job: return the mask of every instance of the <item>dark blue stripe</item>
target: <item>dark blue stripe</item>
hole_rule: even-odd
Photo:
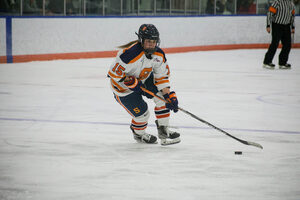
[[[160,111],[155,111],[155,113],[156,115],[169,113],[171,111],[168,109]]]
[[[7,17],[6,20],[6,49],[7,63],[11,63],[13,62],[12,51],[12,19],[11,17]]]
[[[130,125],[136,128],[142,128],[147,126],[149,124],[147,123],[143,125],[138,125],[132,124]]]
[[[0,121],[18,121],[23,122],[21,121],[40,123],[38,122],[47,123],[61,123],[80,124],[91,124],[100,125],[125,126],[129,126],[129,124],[127,123],[114,122],[88,121],[83,121],[63,120],[53,120],[43,119],[23,118],[10,118],[0,117]],[[252,132],[265,133],[269,133],[288,134],[299,134],[300,136],[300,131],[294,131],[280,130],[276,130],[256,129],[251,129],[231,128],[222,128],[223,130],[234,131]],[[201,129],[206,130],[213,129],[210,127],[188,126],[178,126],[178,128],[197,129]],[[156,127],[156,125],[152,124],[148,125],[151,127]]]
[[[140,43],[138,43],[136,44],[130,48],[126,50],[125,51],[125,52],[120,55],[120,59],[125,63],[127,64],[134,59],[143,51],[142,47]]]
[[[156,48],[158,49],[156,51],[163,54],[163,57],[166,63],[167,60],[164,52],[161,48]]]

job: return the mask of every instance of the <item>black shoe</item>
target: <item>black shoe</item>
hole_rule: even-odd
[[[143,134],[139,134],[135,133],[134,129],[131,127],[130,127],[133,133],[133,136],[136,141],[140,143],[155,144],[157,143],[157,137],[150,134],[145,133]]]
[[[264,63],[263,66],[265,68],[270,69],[274,69],[275,67],[276,66],[272,63],[267,63],[269,64]]]
[[[279,65],[279,69],[291,69],[291,64],[285,63],[287,64],[281,65]]]

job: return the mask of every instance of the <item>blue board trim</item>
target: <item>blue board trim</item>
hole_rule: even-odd
[[[12,18],[10,17],[6,17],[6,51],[7,63],[13,63],[12,48]]]

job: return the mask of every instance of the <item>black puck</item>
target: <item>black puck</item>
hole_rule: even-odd
[[[236,156],[237,155],[241,155],[242,153],[242,151],[235,151]]]

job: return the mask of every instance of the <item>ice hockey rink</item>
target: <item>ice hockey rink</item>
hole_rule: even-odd
[[[265,149],[245,145],[179,111],[171,116],[171,127],[181,133],[182,143],[168,146],[140,144],[134,141],[129,126],[132,118],[114,99],[109,86],[109,80],[106,75],[113,58],[73,60],[63,60],[0,65],[0,200],[150,200],[196,200],[203,199],[226,200],[300,200],[300,49],[292,49],[289,61],[292,65],[292,70],[269,70],[262,68],[262,62],[266,49],[251,50],[207,51],[166,55],[170,66],[172,89],[176,91],[180,106],[203,119],[239,138],[261,144]],[[151,113],[148,129],[149,133],[157,135],[154,123],[153,101],[146,99]],[[234,151],[242,151],[243,155],[235,155]],[[273,61],[277,65],[278,51]]]

